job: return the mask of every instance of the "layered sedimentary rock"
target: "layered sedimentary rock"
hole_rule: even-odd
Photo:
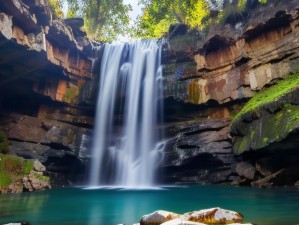
[[[228,34],[215,33],[199,45],[201,45],[194,57],[194,62],[191,58],[192,54],[184,60],[190,63],[174,66],[166,66],[166,72],[167,75],[165,83],[165,95],[186,102],[190,102],[194,104],[203,104],[213,100],[221,104],[235,100],[252,97],[255,92],[263,88],[272,81],[298,71],[298,48],[299,44],[298,33],[299,14],[297,10],[278,10],[281,8],[271,8],[264,9],[266,14],[270,9],[269,15],[273,16],[262,22],[260,22],[244,28],[244,33],[239,36],[237,31],[232,31]],[[189,66],[196,62],[196,70]],[[289,8],[293,4],[291,0]],[[226,29],[237,29],[229,27]],[[168,56],[175,55],[169,53]],[[171,59],[169,63],[174,62]],[[174,45],[178,45],[175,41]],[[173,50],[177,47],[173,46]]]
[[[62,21],[58,20],[51,20],[51,15],[48,6],[42,1],[21,1],[16,0],[2,2],[0,6],[0,32],[1,52],[0,57],[1,69],[1,85],[5,85],[13,80],[22,79],[26,79],[33,80],[33,91],[49,97],[53,100],[61,102],[74,103],[78,103],[79,99],[79,92],[85,82],[91,80],[92,52],[92,45],[86,36],[74,36],[71,28]],[[76,35],[84,35],[84,32],[80,33]]]
[[[200,114],[196,114],[193,120],[188,120],[184,122],[172,122],[167,128],[166,126],[168,140],[166,143],[163,167],[165,171],[164,178],[168,182],[199,183],[218,183],[230,181],[230,177],[234,174],[234,168],[237,160],[232,150],[231,142],[228,131],[231,120],[227,108],[217,108],[213,113],[213,109],[206,110],[202,109]],[[208,114],[212,117],[207,118]]]
[[[83,152],[87,149],[88,136],[93,125],[93,117],[94,109],[89,87],[92,80],[93,43],[86,37],[86,32],[80,30],[84,23],[82,19],[60,20],[53,20],[47,1],[39,0],[10,0],[0,2],[0,115],[0,129],[6,132],[10,144],[9,153],[28,158],[38,159],[46,165],[47,171],[52,177],[55,184],[63,185],[70,181],[74,181],[76,176],[84,172],[84,165],[87,155]]]
[[[206,37],[196,45],[191,41],[183,46],[178,44],[179,38],[187,42],[191,37],[175,36],[176,40],[170,42],[170,48],[165,53],[165,83],[165,96],[181,102],[199,105],[198,111],[209,111],[214,108],[213,114],[186,112],[184,119],[184,128],[179,130],[180,124],[176,123],[177,128],[168,128],[177,135],[166,145],[166,173],[169,179],[178,182],[224,182],[229,181],[235,184],[251,184],[257,186],[292,185],[299,179],[295,166],[297,155],[295,148],[297,131],[297,86],[285,95],[269,104],[240,116],[237,115],[246,101],[257,93],[275,84],[279,80],[287,78],[289,74],[298,73],[299,45],[299,12],[296,8],[296,1],[289,1],[265,7],[257,10],[249,19],[248,23],[239,23],[234,26],[230,25],[224,26],[222,30],[208,33]],[[215,117],[227,125],[214,129],[213,123]],[[276,167],[269,163],[260,164],[261,161],[273,162],[281,157],[283,161]],[[183,57],[177,58],[175,54],[179,54],[185,49]],[[223,118],[236,118],[236,114],[239,119],[232,121]],[[209,124],[206,129],[200,129],[205,123]],[[283,151],[290,153],[288,158]],[[252,149],[257,151],[252,153]]]

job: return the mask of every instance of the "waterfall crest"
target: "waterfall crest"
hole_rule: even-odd
[[[96,119],[92,149],[90,180],[90,186],[119,186],[133,188],[152,187],[155,183],[155,169],[161,157],[157,148],[159,136],[157,130],[158,112],[162,109],[158,105],[158,97],[162,95],[162,88],[161,90],[162,79],[161,54],[162,44],[157,43],[157,40],[139,40],[131,43],[105,44],[103,52],[100,69],[99,93],[96,114]]]

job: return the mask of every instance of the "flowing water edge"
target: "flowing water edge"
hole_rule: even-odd
[[[47,225],[51,224],[60,225],[114,225],[122,223],[128,225],[138,222],[142,215],[161,209],[180,213],[218,206],[227,209],[237,211],[243,214],[246,222],[252,222],[261,225],[292,225],[299,224],[299,190],[295,189],[280,188],[274,189],[261,189],[246,187],[236,187],[207,185],[207,186],[164,187],[160,189],[142,190],[136,190],[112,188],[92,189],[76,188],[56,189],[38,193],[6,194],[0,195],[0,224],[11,222],[23,221],[27,221],[32,225]]]

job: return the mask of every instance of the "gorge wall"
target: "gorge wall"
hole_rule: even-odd
[[[299,15],[298,4],[295,0],[276,4],[269,4],[256,9],[245,18],[225,25],[212,24],[202,39],[196,39],[196,34],[185,31],[181,33],[183,25],[178,25],[177,32],[170,32],[170,48],[165,54],[165,95],[171,102],[167,112],[169,123],[169,140],[166,151],[165,173],[169,180],[180,182],[229,182],[233,184],[250,184],[260,186],[283,185],[294,185],[299,178],[296,165],[298,159],[295,140],[297,127],[296,112],[293,108],[282,109],[284,104],[290,104],[295,107],[297,103],[296,90],[290,89],[280,94],[279,99],[272,97],[270,106],[256,113],[255,109],[250,109],[244,116],[239,113],[248,100],[252,97],[277,83],[291,74],[299,73],[298,48],[299,44],[298,33]],[[256,101],[263,101],[269,99],[268,95],[257,95]],[[277,85],[272,92],[281,92],[281,85]],[[291,82],[285,85],[293,88],[299,85]],[[274,123],[279,116],[283,122]],[[290,118],[287,122],[281,118]]]
[[[273,118],[285,118],[294,110],[298,99],[296,90],[288,90],[268,105],[242,114],[242,109],[248,100],[257,93],[262,92],[288,76],[299,72],[299,11],[297,1],[293,0],[275,5],[267,5],[256,10],[245,20],[223,25],[212,23],[207,33],[187,32],[183,25],[179,25],[170,33],[169,44],[165,46],[163,54],[164,74],[164,113],[165,121],[161,126],[164,130],[166,142],[160,182],[169,183],[217,183],[250,184],[260,186],[283,185],[294,185],[299,178],[296,165],[299,160],[299,155],[296,150],[298,133],[297,119],[292,120],[295,125],[290,129],[285,129],[277,139],[278,128],[265,130],[262,125],[269,116]],[[93,81],[98,80],[92,73],[92,62],[95,57],[93,50],[96,44],[89,40],[80,28],[83,24],[83,19],[53,20],[48,7],[43,0],[12,0],[0,2],[0,130],[4,130],[9,140],[9,153],[26,158],[39,159],[46,167],[53,181],[52,186],[68,185],[85,179],[86,162],[89,158],[89,139],[93,125],[97,84]],[[285,104],[290,104],[292,108],[285,108]]]
[[[60,20],[53,20],[49,7],[44,0],[27,1],[23,0],[1,1],[0,8],[0,122],[0,129],[5,132],[9,140],[9,153],[26,158],[39,159],[46,167],[55,185],[61,185],[75,181],[79,177],[84,175],[84,167],[87,155],[88,136],[93,125],[94,106],[90,104],[90,97],[92,74],[93,43],[86,37],[86,33],[80,30],[84,23],[82,19]]]

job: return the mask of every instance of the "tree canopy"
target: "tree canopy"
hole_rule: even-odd
[[[117,36],[125,34],[127,31],[130,19],[128,13],[130,9],[131,11],[131,6],[124,4],[123,0],[67,0],[68,4],[68,10],[67,17],[73,17],[80,16],[85,19],[85,27],[87,32],[90,37],[96,40],[105,41],[109,41],[113,40],[117,38]]]
[[[190,29],[201,30],[207,26],[211,20],[211,11],[222,11],[216,19],[226,22],[229,18],[239,16],[243,18],[243,13],[253,5],[265,4],[265,3],[277,0],[187,0],[138,0],[139,4],[142,4],[143,8],[142,12],[134,23],[130,23],[129,11],[133,9],[130,4],[125,4],[124,0],[48,0],[52,9],[55,18],[62,18],[63,14],[61,9],[63,1],[68,2],[68,10],[67,17],[83,17],[85,20],[85,27],[88,34],[93,40],[110,41],[117,39],[117,37],[130,34],[134,38],[158,38],[164,35],[168,30],[171,24],[182,23],[186,24]]]
[[[202,20],[205,17],[209,14],[209,7],[208,3],[204,0],[141,0],[141,3],[145,5],[142,15],[138,19],[137,25],[134,31],[135,36],[147,38],[152,37],[160,37],[166,32],[167,32],[170,25],[176,23],[184,23],[191,28],[201,29],[203,25]]]

